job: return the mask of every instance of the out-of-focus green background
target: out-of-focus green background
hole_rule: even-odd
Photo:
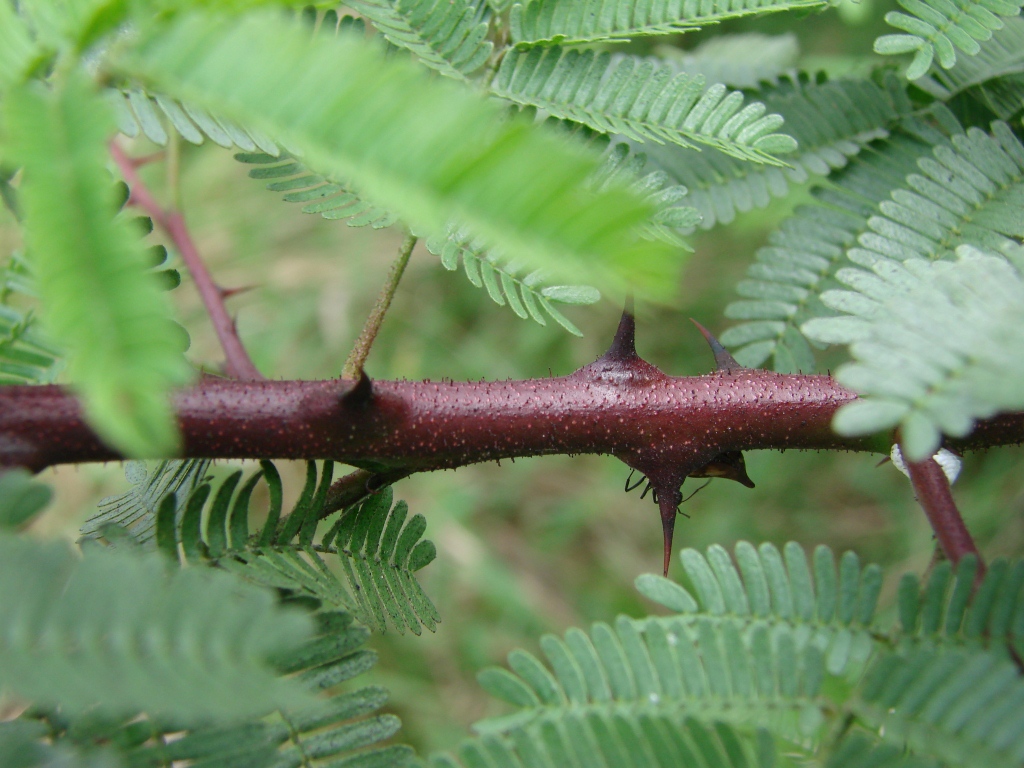
[[[426,518],[440,557],[420,575],[444,619],[435,635],[373,638],[382,661],[370,677],[392,691],[392,707],[405,721],[404,738],[425,750],[453,746],[473,720],[498,711],[476,686],[475,673],[520,646],[536,651],[541,634],[652,609],[637,598],[631,583],[638,574],[661,569],[661,534],[655,505],[623,492],[627,469],[608,457],[553,457],[479,466],[404,480],[395,492]],[[229,300],[243,338],[262,371],[273,378],[329,377],[337,375],[402,238],[399,232],[358,229],[303,214],[246,177],[247,169],[218,147],[183,147],[181,187],[188,220],[219,284],[252,289]],[[754,491],[719,479],[685,506],[675,545],[703,548],[715,542],[729,548],[738,540],[827,544],[889,567],[883,599],[890,602],[899,573],[925,570],[933,554],[932,536],[904,478],[877,456],[762,452],[746,456]],[[566,374],[598,357],[614,331],[620,309],[607,302],[568,312],[586,336],[576,340],[553,324],[543,328],[496,306],[459,273],[449,273],[419,245],[368,363],[374,378],[516,378]],[[673,306],[640,308],[639,353],[671,375],[698,375],[711,369],[711,353],[687,319],[693,316],[716,332],[728,327],[722,313],[753,254],[780,219],[807,193],[797,189],[791,198],[690,239],[694,246]],[[986,556],[1018,554],[1024,543],[1024,482],[1020,476],[1021,450],[1003,449],[968,457],[955,494]],[[687,49],[717,34],[737,31],[796,32],[806,61],[841,72],[849,56],[868,54],[888,6],[875,0],[799,20],[795,15],[737,23],[672,40]],[[58,488],[55,506],[35,525],[39,535],[74,535],[99,498],[125,487],[120,466],[65,467],[44,474]],[[193,339],[192,360],[212,365],[221,359],[206,318],[187,279],[174,295]],[[0,211],[0,245],[6,251],[17,242],[9,215]],[[303,468],[283,463],[287,491],[296,496]],[[156,190],[163,190],[162,167],[158,163],[144,170]],[[137,142],[131,152],[142,155],[154,148]]]

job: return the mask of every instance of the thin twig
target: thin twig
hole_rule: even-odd
[[[360,334],[343,367],[342,378],[357,378],[363,368],[371,347],[379,331],[386,313],[389,308],[397,288],[418,238],[411,234],[407,234],[391,267],[372,310],[365,323]]]
[[[939,464],[932,457],[918,462],[905,462],[918,501],[927,515],[943,553],[955,566],[966,554],[974,554],[978,560],[976,583],[984,576],[985,566],[980,554],[952,497],[949,481]]]
[[[351,506],[386,487],[414,473],[409,470],[395,469],[379,472],[371,472],[364,470],[356,470],[334,482],[330,487],[327,494],[321,517],[325,517],[340,509]]]
[[[129,203],[140,207],[169,235],[191,276],[212,322],[215,331],[225,355],[227,374],[233,378],[244,380],[260,380],[264,378],[252,362],[239,337],[235,325],[224,304],[224,293],[214,282],[200,256],[180,211],[175,209],[163,209],[141,179],[132,161],[116,143],[111,143],[111,153],[130,189]]]

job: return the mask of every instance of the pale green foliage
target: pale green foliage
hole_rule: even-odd
[[[652,159],[690,190],[686,201],[702,214],[700,226],[705,229],[734,220],[736,213],[766,207],[773,197],[785,197],[792,185],[805,183],[811,176],[825,176],[843,167],[870,142],[888,136],[890,128],[909,107],[898,94],[865,80],[817,80],[802,77],[782,79],[775,85],[762,88],[758,93],[768,110],[784,116],[787,131],[798,143],[798,151],[787,157],[788,168],[751,164],[719,152],[653,146],[650,151]]]
[[[177,440],[167,394],[171,386],[186,382],[190,375],[158,283],[143,271],[145,259],[139,232],[117,213],[115,190],[105,172],[106,141],[110,132],[109,114],[81,77],[75,75],[55,91],[45,92],[36,83],[12,90],[4,99],[4,157],[22,164],[24,178],[19,190],[30,254],[47,325],[54,339],[68,350],[68,370],[83,399],[86,413],[104,438],[128,454],[161,454],[173,449]]]
[[[282,705],[305,705],[311,700],[298,687],[278,680],[268,661],[272,654],[292,652],[310,634],[309,620],[299,612],[278,607],[267,591],[248,586],[235,576],[203,569],[169,574],[162,558],[127,552],[103,552],[92,548],[79,560],[64,543],[39,544],[27,538],[0,537],[0,623],[5,640],[0,650],[0,680],[6,690],[43,704],[59,705],[67,712],[79,712],[100,703],[110,713],[131,713],[139,709],[185,722],[231,720],[264,713]]]
[[[118,129],[124,135],[132,138],[143,135],[157,145],[165,146],[169,138],[164,121],[183,138],[193,144],[202,144],[207,137],[215,143],[226,148],[236,147],[249,152],[261,151],[276,156],[281,152],[274,141],[259,131],[243,128],[223,118],[217,118],[200,108],[184,104],[160,95],[151,96],[138,87],[125,90],[108,90],[105,94],[114,111]]]
[[[708,82],[722,83],[734,88],[758,88],[765,82],[774,82],[785,73],[796,68],[799,56],[799,47],[796,37],[791,33],[770,36],[758,33],[743,33],[715,36],[689,50],[663,45],[656,48],[658,56],[691,75],[703,75]]]
[[[774,155],[793,152],[797,145],[790,136],[774,132],[784,123],[779,115],[766,113],[765,105],[755,101],[745,105],[743,94],[716,83],[708,87],[703,77],[683,74],[649,60],[627,55],[614,58],[609,52],[566,50],[557,46],[533,49],[527,52],[507,51],[491,89],[495,94],[518,104],[538,107],[556,117],[585,124],[600,133],[619,133],[637,141],[669,142],[686,148],[700,143],[745,160],[780,165]]]
[[[542,325],[546,324],[545,314],[574,335],[583,336],[577,327],[556,308],[553,304],[584,305],[600,300],[600,293],[594,287],[579,285],[551,285],[543,270],[529,270],[519,261],[507,258],[503,253],[454,223],[449,225],[446,235],[427,239],[427,249],[440,257],[445,268],[451,271],[457,270],[461,260],[466,276],[473,285],[485,288],[491,299],[500,305],[507,305],[521,319],[531,318]],[[600,168],[587,181],[587,188],[597,193],[613,185],[622,184],[654,204],[656,212],[648,222],[638,229],[641,236],[666,242],[684,248],[684,243],[677,233],[679,229],[690,228],[699,221],[699,213],[684,203],[689,202],[686,187],[671,184],[667,174],[659,170],[644,173],[647,155],[631,151],[626,144],[619,143],[609,149]]]
[[[601,0],[529,0],[524,4],[517,3],[511,8],[510,22],[512,42],[520,49],[540,45],[567,45],[629,39],[633,37],[673,34],[690,31],[725,20],[756,14],[799,9],[820,8],[827,4],[825,0],[736,0],[726,4],[708,0],[625,0],[616,4]]]
[[[553,304],[585,305],[594,303],[600,299],[600,293],[594,287],[582,285],[545,285],[544,273],[539,270],[524,270],[515,262],[506,262],[495,249],[457,227],[451,226],[446,237],[430,238],[426,244],[428,250],[441,258],[442,265],[451,272],[457,270],[461,261],[466,278],[477,288],[485,287],[489,297],[499,305],[506,305],[522,319],[531,318],[542,325],[546,325],[545,315],[553,319],[572,334],[582,337],[582,332],[556,308]]]
[[[634,241],[633,229],[650,216],[651,208],[620,189],[589,196],[578,187],[596,165],[593,157],[520,121],[500,121],[497,108],[447,83],[429,80],[409,63],[384,59],[378,47],[349,36],[309,41],[306,32],[271,16],[254,16],[229,24],[193,15],[156,34],[117,64],[129,75],[184,102],[202,106],[278,137],[312,166],[342,175],[419,228],[438,231],[453,214],[489,239],[530,262],[567,269],[586,262],[601,279],[618,286],[631,282],[657,293],[674,270],[668,249]],[[321,72],[333,72],[331,91],[324,90]]]
[[[196,564],[213,564],[262,585],[278,588],[294,596],[306,596],[331,609],[343,609],[366,625],[384,633],[389,622],[402,634],[407,628],[418,636],[424,626],[433,632],[441,618],[413,575],[437,556],[433,542],[421,540],[427,524],[421,514],[409,518],[407,505],[400,501],[392,505],[393,498],[390,486],[342,513],[328,526],[321,525],[334,462],[326,462],[318,484],[315,462],[308,462],[306,483],[293,511],[282,519],[282,483],[273,463],[262,461],[262,468],[238,488],[243,472],[233,472],[213,494],[209,483],[201,484],[179,505],[171,495],[164,498],[155,519],[157,546],[173,560]],[[249,532],[249,500],[259,480],[266,480],[270,494],[270,509],[261,530]],[[150,529],[154,524],[151,516],[137,528]]]
[[[270,768],[301,765],[310,768],[355,764],[363,768],[400,768],[411,763],[412,750],[402,745],[380,745],[397,731],[400,720],[392,714],[374,714],[387,700],[386,691],[374,685],[349,690],[344,684],[375,666],[376,654],[362,647],[369,633],[345,613],[323,612],[316,615],[317,634],[277,663],[278,673],[299,687],[320,695],[304,707],[280,709],[271,715],[228,724],[207,723],[191,728],[173,719],[91,713],[70,719],[65,712],[38,707],[18,720],[0,727],[0,761],[6,767],[21,765],[13,760],[34,743],[36,754],[48,755],[42,743],[33,740],[45,736],[64,759],[75,758],[83,762],[59,764],[95,768],[119,766],[166,766],[183,764],[221,767]],[[24,763],[25,768],[48,764],[41,762]]]
[[[1002,17],[1012,17],[1020,14],[1021,4],[1020,0],[967,0],[955,3],[948,0],[898,0],[899,4],[907,13],[892,11],[886,14],[886,22],[907,33],[881,36],[875,42],[875,51],[884,54],[916,53],[906,73],[910,80],[926,75],[937,55],[940,66],[948,70],[957,63],[957,49],[968,55],[976,55],[982,48],[981,44],[991,39],[994,31],[1002,28],[1005,22]]]
[[[941,109],[935,113],[939,127],[909,116],[892,127],[889,138],[867,146],[853,160],[814,192],[815,204],[800,207],[769,236],[769,245],[758,250],[745,280],[737,286],[743,299],[727,306],[726,316],[745,322],[721,334],[722,343],[737,348],[736,357],[741,364],[755,367],[773,356],[775,370],[788,372],[814,370],[814,355],[800,328],[808,319],[835,314],[821,302],[821,293],[835,286],[836,270],[848,265],[847,250],[857,245],[860,236],[872,233],[868,223],[894,190],[906,185],[908,176],[919,172],[918,162],[932,154],[933,147],[949,142],[949,134],[963,131],[953,117]],[[951,241],[945,245],[947,249],[957,244]]]
[[[948,70],[934,69],[914,83],[937,98],[947,100],[966,92],[983,105],[991,109],[1000,119],[1008,120],[1019,111],[1024,102],[1024,19],[1020,18],[1006,19],[1004,28],[994,32],[992,39],[985,44],[976,56],[958,58],[955,66]]]
[[[494,46],[488,39],[488,25],[482,14],[482,4],[460,0],[352,0],[346,4],[358,12],[383,34],[392,45],[410,50],[420,62],[446,76],[464,81],[486,62]]]
[[[788,543],[782,553],[768,543],[756,548],[741,541],[733,559],[720,547],[711,547],[705,555],[685,549],[681,559],[693,591],[659,576],[642,576],[636,583],[644,594],[678,613],[636,620],[620,617],[614,627],[596,623],[588,634],[573,628],[561,639],[548,634],[540,641],[546,662],[518,649],[509,655],[510,670],[494,668],[481,673],[481,683],[490,693],[514,706],[514,712],[477,723],[478,737],[461,744],[457,756],[436,755],[431,763],[438,768],[481,765],[485,756],[509,766],[553,766],[600,757],[607,766],[762,766],[781,765],[964,766],[1015,765],[1020,762],[1024,717],[1016,704],[1024,686],[1012,661],[1000,647],[1008,631],[1019,632],[1023,564],[998,562],[978,590],[975,606],[968,606],[976,564],[968,557],[953,578],[948,565],[940,567],[922,590],[913,578],[901,586],[902,625],[881,633],[873,615],[882,577],[874,566],[862,570],[853,553],[845,553],[837,565],[830,549],[818,547],[810,563],[799,545]]]
[[[28,27],[19,16],[10,3],[6,1],[0,3],[0,90],[22,79],[36,62],[38,52],[31,39]]]
[[[1024,259],[1018,253],[1016,268],[1001,256],[984,254],[968,246],[960,247],[957,261],[932,262],[914,257],[902,261],[880,258],[868,270],[844,268],[836,277],[852,290],[826,292],[822,298],[827,306],[846,315],[809,321],[803,331],[816,340],[849,344],[855,362],[841,367],[836,374],[839,381],[865,395],[837,412],[833,427],[842,434],[859,435],[899,426],[903,451],[914,462],[930,455],[938,448],[942,435],[965,436],[977,419],[1024,406],[1024,323],[1024,283],[1018,270]]]

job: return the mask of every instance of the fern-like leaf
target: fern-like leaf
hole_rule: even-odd
[[[947,101],[965,92],[995,114],[999,119],[1008,120],[1024,108],[1024,18],[1011,18],[1006,20],[1005,27],[994,32],[992,39],[985,44],[976,56],[958,58],[955,66],[948,70],[934,69],[914,83],[937,98]]]
[[[1016,268],[1001,256],[984,254],[968,246],[960,247],[957,261],[930,262],[916,257],[901,261],[878,258],[870,270],[841,269],[836,278],[853,290],[826,292],[821,298],[827,306],[846,315],[809,321],[803,327],[805,334],[820,341],[848,343],[855,362],[841,367],[836,374],[838,380],[864,395],[835,414],[834,428],[843,435],[867,434],[899,426],[903,451],[910,460],[920,461],[938,450],[942,434],[961,437],[970,431],[976,419],[1024,407],[1024,283],[1019,270],[1024,266],[1024,254],[1017,253]]]
[[[80,561],[65,544],[40,544],[27,539],[0,537],[0,621],[5,640],[0,651],[0,680],[5,688],[33,701],[76,713],[97,705],[113,715],[141,710],[185,722],[231,720],[261,714],[280,706],[309,704],[310,699],[297,686],[278,679],[267,660],[275,654],[290,652],[311,633],[307,618],[294,610],[281,610],[268,591],[249,586],[230,574],[194,569],[169,575],[161,558],[131,552],[91,550]]]
[[[507,304],[514,313],[524,319],[531,318],[542,325],[546,323],[545,314],[574,335],[583,335],[553,304],[558,303],[574,305],[590,304],[599,300],[600,294],[594,287],[578,285],[549,285],[542,270],[526,270],[521,263],[504,257],[501,252],[456,224],[450,224],[446,236],[427,239],[427,249],[440,257],[446,269],[457,270],[461,260],[467,278],[478,288],[485,287],[490,298],[500,305]],[[610,148],[600,169],[588,180],[587,187],[597,193],[613,184],[624,184],[653,203],[657,212],[639,231],[642,237],[661,240],[680,247],[686,247],[677,230],[691,227],[698,222],[698,214],[693,208],[679,204],[686,201],[687,189],[671,184],[663,171],[643,172],[646,161],[645,154],[632,152],[626,144],[621,143]]]
[[[206,478],[206,472],[210,464],[209,460],[170,460],[160,462],[151,473],[147,470],[146,463],[139,461],[128,462],[125,467],[125,476],[131,487],[123,493],[99,500],[97,512],[88,518],[79,531],[83,539],[102,535],[107,526],[116,525],[128,532],[137,544],[145,545],[154,541],[159,503],[169,494],[175,494],[180,501],[177,507],[177,518],[181,516],[186,500]]]
[[[462,0],[353,0],[347,4],[367,19],[394,45],[411,51],[420,62],[444,75],[464,81],[486,62],[494,45],[487,40],[488,24],[481,16],[479,4]]]
[[[1024,561],[997,559],[991,562],[983,580],[975,587],[978,564],[974,556],[966,556],[955,568],[947,561],[936,564],[925,583],[914,574],[906,574],[900,582],[897,602],[899,626],[893,637],[909,650],[920,643],[947,648],[986,649],[999,653],[1013,650],[1019,656],[1024,649]]]
[[[594,287],[583,285],[545,285],[544,273],[538,270],[528,271],[515,262],[506,262],[497,251],[457,226],[450,226],[447,236],[428,239],[426,246],[430,252],[440,257],[443,266],[450,271],[457,270],[461,261],[467,279],[478,288],[485,288],[488,295],[496,304],[507,306],[522,319],[531,318],[542,325],[546,325],[545,314],[574,335],[582,336],[582,332],[553,305],[557,303],[572,305],[585,305],[594,303],[600,299],[600,293]]]
[[[22,306],[34,297],[34,290],[27,263],[21,255],[13,254],[7,265],[0,270],[0,384],[53,383],[60,369],[60,352],[38,325],[37,318],[32,309],[27,309]]]
[[[267,190],[283,193],[284,201],[303,203],[302,212],[320,215],[329,220],[345,220],[348,226],[357,227],[370,225],[375,229],[385,228],[396,222],[396,217],[391,213],[364,200],[344,182],[312,172],[298,159],[286,153],[275,157],[264,153],[239,153],[234,157],[241,162],[257,166],[249,171],[249,177],[268,181]]]
[[[257,130],[245,129],[226,119],[215,117],[201,108],[187,105],[163,96],[150,94],[139,87],[124,90],[111,89],[106,92],[107,99],[113,108],[119,132],[133,138],[143,135],[156,144],[163,146],[168,142],[168,126],[189,142],[200,146],[206,138],[225,148],[238,148],[247,152],[259,151],[276,156],[282,151],[270,137]]]
[[[934,147],[949,142],[949,134],[963,131],[957,122],[943,109],[935,113],[940,127],[915,119],[902,120],[887,140],[873,143],[814,192],[815,204],[802,206],[769,237],[769,245],[758,250],[755,262],[737,287],[743,300],[728,305],[725,315],[744,322],[722,334],[723,343],[736,349],[735,358],[742,364],[755,368],[773,356],[775,369],[786,372],[814,370],[814,354],[800,327],[809,319],[834,314],[820,302],[822,292],[836,286],[834,275],[847,263],[846,250],[856,244],[859,236],[870,232],[868,221],[893,191],[905,185],[907,177],[919,170],[917,162],[931,154]]]
[[[652,160],[689,189],[687,203],[694,206],[702,216],[700,227],[707,229],[719,223],[730,223],[737,213],[767,207],[772,198],[787,195],[791,184],[803,184],[812,176],[825,176],[843,167],[870,142],[888,136],[890,128],[910,104],[872,82],[864,80],[810,80],[805,77],[788,78],[759,92],[768,110],[784,116],[787,130],[798,143],[798,151],[786,158],[791,168],[766,167],[743,162],[719,152],[701,152],[669,145],[651,147]]]
[[[691,50],[685,50],[669,45],[659,46],[656,50],[659,57],[675,66],[678,70],[694,75],[703,75],[707,82],[721,83],[733,88],[760,88],[767,82],[774,82],[786,72],[791,72],[796,68],[800,51],[796,36],[791,33],[776,35],[766,35],[757,33],[715,35]]]
[[[1024,682],[1016,665],[1004,655],[985,651],[918,647],[910,651],[900,651],[882,657],[868,675],[852,708],[867,727],[877,728],[885,740],[909,747],[913,752],[938,758],[945,765],[1012,768],[1024,761],[1024,713],[1018,704],[1024,696]]]
[[[443,81],[428,79],[417,67],[396,59],[384,60],[378,46],[346,34],[337,40],[313,39],[271,15],[255,14],[231,23],[190,15],[155,33],[116,61],[124,73],[185,102],[211,108],[240,123],[257,125],[285,143],[309,165],[348,178],[371,198],[391,208],[417,230],[438,231],[454,216],[513,255],[554,271],[575,267],[614,284],[634,283],[655,293],[667,291],[674,269],[669,248],[635,241],[635,228],[651,215],[651,206],[620,189],[589,196],[580,186],[597,165],[592,156],[518,120],[502,121],[498,107]],[[330,71],[334,87],[325,101],[321,73]]]
[[[797,142],[787,135],[774,132],[784,123],[781,115],[767,114],[764,105],[756,101],[744,106],[744,96],[718,83],[706,88],[704,78],[673,73],[671,68],[631,56],[613,57],[606,52],[567,50],[556,47],[507,52],[491,88],[495,94],[515,103],[537,107],[558,118],[578,122],[602,133],[618,133],[637,141],[668,142],[688,147],[698,144],[710,146],[741,159],[777,165],[784,164],[773,156],[795,151]]]
[[[98,746],[120,765],[143,766],[193,765],[256,768],[277,768],[301,765],[310,768],[350,765],[402,768],[411,763],[412,751],[404,745],[381,745],[400,727],[397,716],[374,713],[387,701],[386,691],[374,685],[349,690],[341,685],[374,667],[376,654],[362,647],[369,633],[346,613],[326,612],[315,615],[318,633],[304,645],[282,656],[277,665],[279,675],[317,694],[318,698],[302,708],[283,708],[268,717],[226,725],[206,724],[188,729],[172,720],[148,717],[85,716],[69,718],[65,712],[37,708],[15,722],[22,727],[45,726],[30,737],[47,737],[62,754],[95,755]]]
[[[6,133],[5,156],[22,164],[24,177],[19,192],[29,252],[48,327],[56,342],[68,349],[70,378],[83,397],[84,410],[101,436],[129,455],[167,453],[178,441],[168,396],[169,388],[186,382],[191,376],[157,281],[144,272],[145,255],[140,236],[123,217],[116,217],[117,201],[106,172],[106,144],[110,134],[109,114],[82,75],[68,77],[62,88],[47,92],[34,84],[10,91],[3,102]]]
[[[726,20],[750,15],[825,7],[827,0],[733,0],[728,3],[718,3],[711,0],[628,0],[618,3],[607,3],[602,0],[529,0],[524,4],[516,4],[511,8],[510,23],[512,42],[520,49],[543,45],[567,45],[629,39],[634,37],[673,34],[694,30]]]
[[[862,568],[854,552],[844,552],[837,567],[831,550],[818,546],[810,563],[798,544],[789,542],[781,554],[772,544],[763,544],[757,549],[745,541],[735,547],[735,560],[720,546],[709,547],[706,556],[690,548],[682,551],[681,562],[694,590],[694,595],[681,586],[659,576],[645,575],[637,579],[637,588],[649,598],[664,605],[679,614],[668,619],[652,618],[647,621],[684,628],[693,635],[693,621],[732,626],[744,632],[755,626],[773,632],[780,626],[801,631],[802,642],[809,642],[823,655],[830,675],[859,670],[872,651],[870,631],[881,583],[881,571],[874,565]]]
[[[907,78],[913,80],[926,74],[937,56],[941,67],[951,69],[958,60],[956,49],[971,56],[976,55],[982,48],[982,44],[991,39],[994,31],[1003,28],[1003,18],[1017,16],[1022,6],[1021,0],[965,0],[959,3],[952,3],[947,0],[897,0],[906,13],[891,10],[885,17],[887,23],[907,33],[880,36],[875,42],[874,50],[882,54],[900,54],[914,52],[914,57],[907,71]]]
[[[421,540],[426,524],[421,514],[409,518],[405,502],[394,503],[390,488],[384,489],[357,506],[344,511],[316,542],[334,463],[326,461],[319,483],[315,463],[308,462],[306,483],[293,511],[282,519],[282,488],[280,478],[272,463],[263,461],[261,471],[249,477],[239,489],[242,471],[233,472],[215,492],[209,484],[200,485],[189,498],[181,515],[175,515],[174,497],[164,497],[157,521],[157,545],[175,561],[182,555],[187,562],[215,564],[255,582],[314,599],[327,607],[345,609],[366,625],[383,633],[389,623],[402,633],[407,629],[418,635],[424,626],[433,631],[441,618],[413,574],[433,561],[436,551],[431,541]],[[248,525],[250,497],[261,478],[269,484],[271,508],[262,529],[250,533]]]

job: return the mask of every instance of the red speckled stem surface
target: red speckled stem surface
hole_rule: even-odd
[[[368,398],[343,397],[354,389],[354,381],[238,381],[207,379],[174,397],[183,439],[182,457],[329,459],[373,470],[402,468],[415,471],[449,468],[501,458],[564,453],[611,453],[644,473],[669,472],[682,478],[723,451],[757,449],[887,450],[876,441],[838,437],[829,427],[834,412],[856,396],[826,376],[783,375],[764,371],[740,369],[693,377],[668,377],[642,361],[626,365],[604,359],[562,378],[476,383],[376,381]],[[22,466],[37,470],[56,464],[104,461],[120,457],[104,445],[85,422],[75,396],[58,386],[0,387],[0,466]],[[1024,415],[1012,414],[981,422],[971,437],[956,444],[964,448],[1020,442],[1024,434]]]

